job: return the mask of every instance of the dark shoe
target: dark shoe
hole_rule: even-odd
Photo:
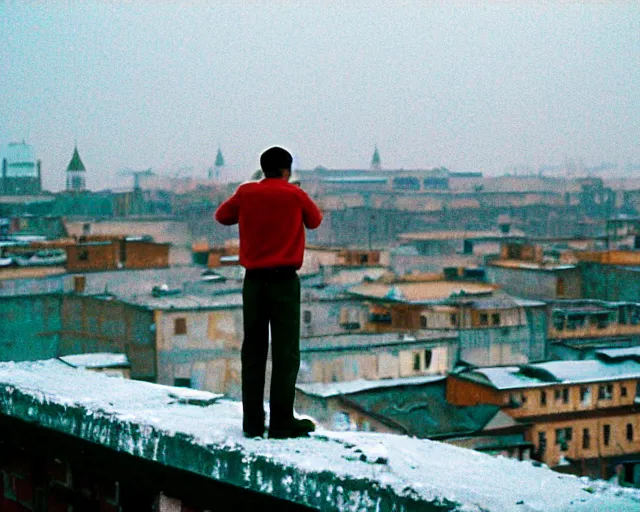
[[[265,430],[264,427],[261,429],[247,429],[243,430],[243,433],[244,437],[249,438],[264,437]]]
[[[280,439],[293,438],[308,437],[310,432],[315,431],[316,427],[315,423],[308,419],[294,419],[292,423],[288,427],[280,428],[269,428],[268,438],[273,439]]]

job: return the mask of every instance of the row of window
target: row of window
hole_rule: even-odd
[[[486,313],[480,313],[478,316],[478,326],[501,326],[501,320],[500,313],[494,313],[490,314]],[[452,327],[458,327],[458,317],[457,313],[451,313],[449,317],[449,322]],[[420,320],[421,328],[426,330],[429,326],[428,323],[428,319],[426,315],[421,315]]]
[[[340,324],[343,327],[348,329],[359,328],[360,324],[351,312],[346,311],[347,315],[341,315]],[[187,334],[187,325],[186,318],[182,317],[174,318],[174,335],[182,335]],[[312,312],[309,310],[303,310],[302,320],[305,325],[309,325],[312,321]],[[389,314],[389,323],[391,318]],[[346,316],[343,320],[342,316]],[[357,311],[353,310],[356,314]]]
[[[613,399],[613,392],[614,388],[613,384],[600,384],[598,387],[598,400],[609,400]],[[569,388],[564,388],[558,388],[554,389],[554,401],[569,404]],[[592,399],[592,390],[591,386],[580,386],[580,400],[583,405],[587,405],[591,403]],[[547,394],[547,390],[540,390],[540,405],[545,407],[548,403]],[[624,398],[630,394],[626,384],[620,384],[620,396]],[[526,397],[523,393],[521,397],[521,402],[526,404]]]
[[[568,444],[573,438],[573,427],[555,428],[555,444],[560,446],[563,451],[568,450]],[[604,424],[602,427],[602,441],[604,446],[610,446],[612,439],[612,429],[610,424]],[[592,446],[591,429],[587,428],[582,428],[582,449],[590,449]],[[546,432],[542,431],[538,433],[538,446],[541,451],[545,451],[547,441]],[[634,427],[632,423],[627,423],[625,429],[625,437],[628,442],[634,441]]]
[[[561,311],[555,312],[552,316],[552,321],[555,329],[559,331],[564,329],[573,330],[585,328],[587,325],[601,329],[606,329],[610,324],[629,325],[636,325],[640,324],[640,308],[634,306],[632,307],[622,307],[617,311],[601,312],[593,314],[581,313],[566,313]]]

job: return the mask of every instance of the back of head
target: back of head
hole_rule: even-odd
[[[263,172],[266,177],[281,177],[283,169],[291,170],[293,159],[291,154],[283,148],[275,146],[264,151],[260,158],[260,164]]]

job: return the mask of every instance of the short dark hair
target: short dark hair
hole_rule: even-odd
[[[287,169],[291,170],[293,159],[292,155],[286,149],[276,146],[274,146],[264,151],[260,158],[260,164],[263,172],[266,177],[278,177],[282,176],[282,169]]]

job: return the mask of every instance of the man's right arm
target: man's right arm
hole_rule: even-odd
[[[321,224],[323,217],[322,213],[316,204],[309,197],[304,191],[300,190],[300,196],[302,201],[303,221],[306,228],[311,229],[315,229]]]
[[[230,225],[237,224],[239,220],[240,201],[239,196],[240,188],[233,195],[219,206],[215,213],[215,220],[224,225]]]

